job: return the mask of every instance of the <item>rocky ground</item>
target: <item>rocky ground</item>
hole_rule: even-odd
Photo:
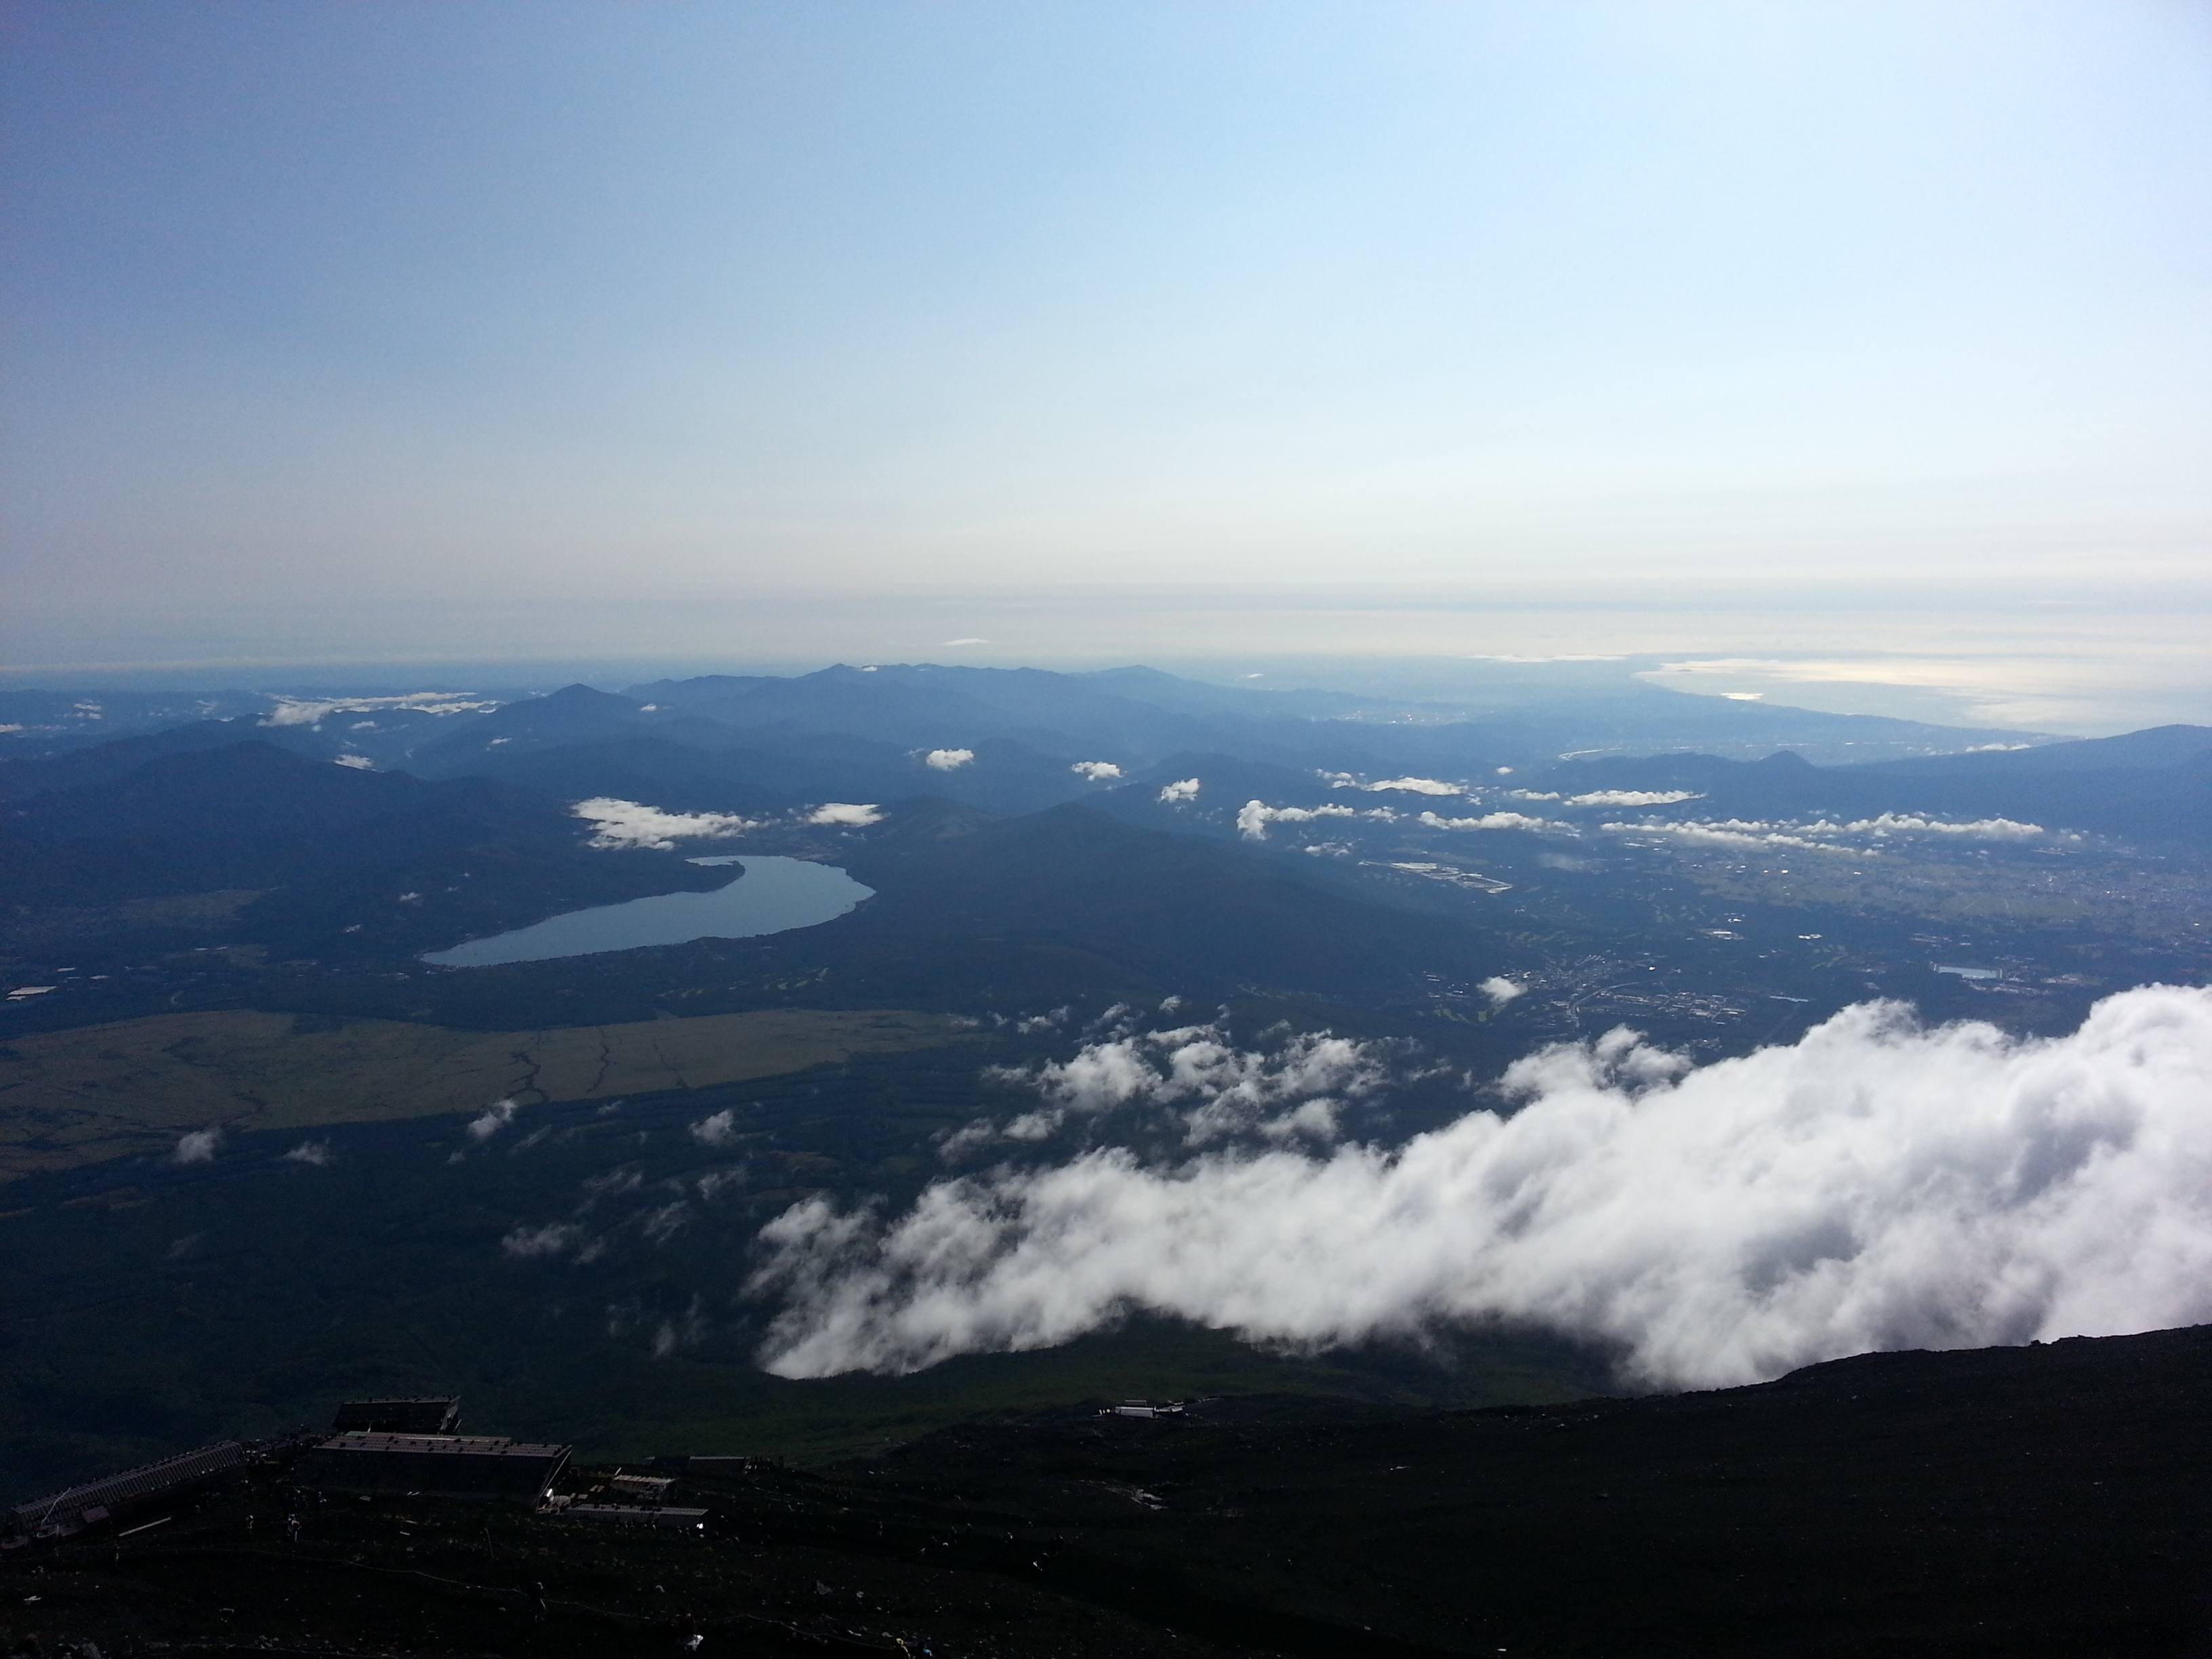
[[[10,1551],[0,1570],[0,1632],[9,1652],[440,1656],[879,1652],[1001,1659],[1172,1655],[2061,1656],[2212,1654],[2212,1328],[2034,1347],[1863,1357],[1729,1392],[1455,1413],[1279,1397],[1226,1400],[1149,1421],[1080,1411],[944,1431],[863,1462],[811,1474],[767,1464],[664,1465],[679,1481],[667,1500],[709,1511],[700,1531],[623,1531],[488,1505],[310,1497],[291,1489],[281,1456],[183,1504],[155,1505],[73,1540]]]

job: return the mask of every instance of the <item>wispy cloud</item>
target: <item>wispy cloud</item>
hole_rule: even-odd
[[[1640,823],[1612,821],[1599,827],[1607,833],[1661,836],[1685,844],[1746,848],[1767,847],[1804,850],[1826,854],[1858,853],[1857,849],[1812,840],[1802,836],[1775,831],[1763,825],[1741,826],[1741,820],[1719,823],[1653,822]]]
[[[501,1241],[501,1251],[506,1255],[515,1259],[541,1259],[558,1256],[578,1246],[585,1237],[584,1229],[570,1224],[551,1224],[534,1228],[519,1226],[509,1231]]]
[[[939,1182],[895,1219],[810,1200],[763,1230],[770,1262],[756,1284],[788,1295],[762,1358],[781,1376],[911,1370],[958,1353],[1060,1344],[1139,1307],[1269,1341],[1317,1347],[1499,1317],[1537,1324],[1616,1350],[1628,1376],[1660,1386],[1718,1386],[1763,1379],[1808,1363],[1868,1350],[1973,1346],[2181,1326],[2212,1319],[2212,1116],[2203,1106],[2212,1062],[2212,991],[2149,986],[2106,999],[2070,1036],[2021,1040],[1980,1024],[1926,1028],[1895,1003],[1850,1007],[1792,1044],[1698,1066],[1625,1030],[1532,1054],[1504,1074],[1516,1111],[1478,1110],[1399,1147],[1239,1148],[1149,1162],[1127,1146],[1103,1146],[1050,1167]],[[1102,1055],[1095,1073],[1039,1077],[1069,1103],[1158,1086],[1157,1057]]]
[[[1769,847],[1868,857],[1878,855],[1880,848],[1844,843],[1835,838],[1848,836],[1867,837],[1877,842],[1899,838],[1930,837],[2017,843],[2052,838],[2052,832],[2038,824],[2001,818],[1949,822],[1886,812],[1875,817],[1838,823],[1824,819],[1809,822],[1750,820],[1653,820],[1602,823],[1598,828],[1607,833],[1666,837],[1684,844],[1749,848]],[[2058,839],[2078,842],[2081,836],[2066,831]]]

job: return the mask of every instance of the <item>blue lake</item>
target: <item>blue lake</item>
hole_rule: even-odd
[[[744,871],[738,879],[711,891],[667,894],[558,915],[531,926],[425,955],[421,960],[439,965],[463,967],[535,961],[684,942],[703,938],[746,938],[814,926],[847,914],[873,892],[839,868],[787,856],[748,856],[692,860],[702,864],[736,864]]]

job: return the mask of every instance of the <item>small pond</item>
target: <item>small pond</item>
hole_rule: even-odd
[[[428,954],[421,960],[439,965],[461,967],[544,960],[714,938],[746,938],[814,926],[847,914],[874,891],[836,866],[779,855],[692,860],[702,864],[736,863],[744,872],[739,878],[712,891],[671,893],[558,915],[527,927]]]

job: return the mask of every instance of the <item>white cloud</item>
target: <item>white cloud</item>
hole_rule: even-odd
[[[1200,780],[1194,778],[1171,782],[1158,791],[1158,799],[1162,803],[1178,804],[1194,799],[1200,792],[1201,786]]]
[[[283,1159],[317,1166],[326,1166],[333,1161],[332,1150],[328,1141],[301,1143],[284,1154]]]
[[[597,831],[586,844],[595,848],[672,849],[679,840],[726,839],[760,826],[761,822],[725,813],[673,813],[639,803],[612,798],[593,798],[577,802],[569,808],[571,815],[593,823]]]
[[[881,822],[884,816],[877,805],[872,804],[827,803],[818,807],[808,816],[805,821],[810,824],[865,827]]]
[[[924,763],[931,769],[946,771],[957,769],[972,763],[975,758],[975,751],[969,749],[938,749],[928,751],[924,757]]]
[[[1358,782],[1350,775],[1324,775],[1330,779],[1333,787],[1358,789],[1371,793],[1389,791],[1412,793],[1440,797],[1455,797],[1464,793],[1462,787],[1431,779],[1407,776],[1368,783]]]
[[[1115,763],[1100,761],[1074,763],[1069,769],[1094,782],[1119,779],[1123,775],[1121,769]]]
[[[1674,804],[1704,798],[1696,793],[1686,791],[1655,791],[1601,790],[1568,797],[1564,804],[1572,806],[1651,806]]]
[[[1490,977],[1480,982],[1477,988],[1490,999],[1494,1006],[1500,1006],[1525,994],[1526,988],[1502,975]]]
[[[487,1141],[511,1124],[519,1109],[517,1101],[508,1098],[495,1102],[466,1126],[466,1132],[471,1139],[480,1142]]]
[[[1073,1121],[1099,1117],[1132,1106],[1168,1109],[1171,1127],[1191,1146],[1250,1133],[1277,1139],[1291,1134],[1334,1134],[1338,1102],[1368,1098],[1390,1082],[1385,1048],[1324,1031],[1291,1035],[1272,1048],[1249,1051],[1236,1048],[1219,1027],[1208,1024],[1122,1035],[1084,1046],[1072,1060],[1027,1067],[992,1067],[986,1077],[1033,1090],[1044,1103],[1000,1125],[973,1123],[945,1143],[948,1155],[998,1138],[1030,1142],[1047,1139]]]
[[[181,1165],[212,1162],[223,1138],[223,1131],[220,1125],[184,1133],[177,1143],[173,1154],[173,1161]]]
[[[339,755],[332,759],[334,764],[353,769],[374,769],[374,762],[368,757],[354,754]]]
[[[731,1145],[738,1139],[738,1132],[735,1129],[733,1110],[725,1109],[692,1123],[690,1127],[690,1135],[711,1147]]]
[[[1874,818],[1855,820],[1838,826],[1822,823],[1806,827],[1809,832],[1870,833],[1878,836],[1891,834],[1934,834],[1994,841],[2023,841],[2040,838],[2050,833],[2041,825],[1999,817],[1949,823],[1917,816],[1885,812]]]
[[[492,712],[502,705],[496,700],[475,700],[473,694],[423,692],[395,696],[316,700],[269,694],[273,707],[259,723],[269,727],[317,725],[331,714],[366,712],[375,709],[397,709],[441,716]]]
[[[1419,815],[1418,822],[1429,828],[1460,830],[1521,830],[1534,831],[1551,830],[1571,830],[1572,825],[1512,811],[1496,811],[1476,817],[1448,818],[1425,810]]]
[[[1476,1111],[1397,1148],[1216,1151],[1148,1168],[1127,1148],[1105,1146],[1056,1166],[937,1182],[894,1221],[815,1200],[791,1207],[762,1233],[773,1257],[756,1283],[791,1295],[761,1357],[781,1376],[908,1370],[958,1353],[1048,1347],[1142,1308],[1273,1342],[1316,1347],[1497,1318],[1533,1323],[1616,1350],[1626,1376],[1662,1387],[1730,1386],[1861,1351],[1978,1346],[2180,1326],[2212,1320],[2212,991],[2149,986],[2106,998],[2070,1036],[2023,1040],[1978,1023],[1925,1029],[1895,1003],[1854,1006],[1788,1045],[1695,1067],[1625,1031],[1531,1054],[1504,1076],[1518,1112]]]
[[[1352,808],[1339,805],[1325,805],[1316,808],[1272,807],[1255,799],[1240,810],[1236,821],[1237,829],[1247,839],[1263,840],[1267,838],[1267,825],[1271,823],[1305,823],[1325,817],[1355,817],[1360,815]]]

